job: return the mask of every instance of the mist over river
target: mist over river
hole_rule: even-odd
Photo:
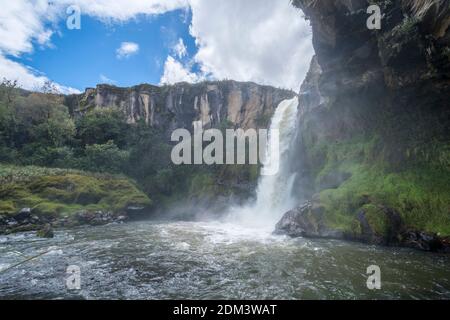
[[[34,233],[24,233],[0,237],[0,270],[43,252],[48,252],[37,258],[0,273],[0,298],[5,299],[25,298],[30,299],[277,299],[365,299],[370,298],[421,299],[450,299],[450,256],[399,248],[378,247],[340,241],[293,239],[282,236],[274,236],[265,229],[250,229],[224,222],[171,222],[141,221],[128,223],[57,231],[54,239],[42,239],[35,237]],[[366,267],[374,264],[381,267],[382,290],[370,291],[366,286]],[[78,265],[81,271],[81,290],[67,290],[66,285],[66,268],[70,265]]]

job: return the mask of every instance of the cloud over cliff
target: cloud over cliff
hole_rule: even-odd
[[[252,81],[297,90],[306,73],[313,52],[310,27],[302,17],[300,12],[292,6],[289,0],[130,0],[118,0],[113,2],[105,0],[63,0],[52,2],[45,0],[16,0],[3,3],[0,19],[0,77],[11,77],[19,80],[20,85],[28,89],[34,89],[47,79],[43,70],[34,70],[19,62],[12,60],[11,56],[18,57],[26,53],[31,55],[36,46],[43,47],[52,46],[51,39],[54,34],[61,31],[56,28],[57,23],[66,17],[66,9],[70,4],[79,6],[82,15],[87,15],[109,23],[122,23],[135,18],[140,15],[157,15],[178,9],[191,10],[190,33],[195,39],[197,50],[193,57],[187,58],[182,38],[175,53],[166,57],[161,82],[168,83],[179,81],[196,81],[204,79],[233,79],[241,81]],[[130,54],[129,50],[122,50],[117,54],[122,58]],[[72,92],[77,90],[59,85],[64,92]],[[131,51],[135,53],[139,47],[135,44]],[[198,66],[192,71],[192,65]]]

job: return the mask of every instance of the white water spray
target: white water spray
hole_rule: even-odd
[[[290,171],[289,160],[289,156],[296,129],[297,110],[299,102],[297,96],[292,99],[283,101],[278,105],[271,122],[270,130],[279,130],[280,159],[279,170],[277,175],[261,176],[257,189],[257,197],[255,203],[241,208],[234,208],[229,217],[232,220],[246,226],[273,230],[274,226],[282,216],[286,212],[294,207],[294,201],[292,198],[292,189],[295,177],[295,174]]]

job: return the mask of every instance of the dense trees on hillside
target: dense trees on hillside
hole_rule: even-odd
[[[61,96],[53,94],[23,92],[15,88],[15,83],[4,81],[1,86],[0,95],[0,161],[24,165],[32,165],[75,168],[95,171],[120,172],[128,158],[128,153],[119,149],[118,145],[125,147],[125,136],[127,132],[127,125],[122,115],[115,111],[101,112],[94,111],[80,120],[74,120],[69,114],[67,107],[63,105]]]
[[[128,124],[124,115],[118,110],[105,109],[91,110],[82,117],[75,118],[70,115],[67,106],[63,105],[63,97],[46,88],[42,93],[23,91],[17,87],[15,82],[4,80],[0,86],[0,163],[19,165],[33,165],[46,167],[79,169],[94,172],[125,174],[136,179],[147,194],[171,195],[177,190],[185,188],[189,184],[182,179],[190,171],[173,165],[170,160],[171,148],[157,131],[144,123]]]
[[[77,169],[92,172],[119,174],[126,175],[136,180],[143,191],[157,201],[169,201],[191,197],[213,196],[219,194],[229,194],[230,190],[242,182],[247,186],[249,182],[256,182],[258,168],[251,166],[178,166],[173,164],[170,157],[172,147],[163,133],[143,122],[132,124],[127,123],[125,115],[118,109],[92,109],[79,118],[71,115],[67,106],[63,104],[65,98],[48,85],[39,92],[30,92],[18,89],[15,82],[4,80],[0,87],[0,163],[23,166],[30,165],[53,168]],[[245,197],[246,193],[239,189],[236,193]]]

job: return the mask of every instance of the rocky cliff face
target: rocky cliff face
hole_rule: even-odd
[[[297,182],[298,200],[311,199],[314,209],[307,212],[302,207],[289,213],[278,227],[290,230],[286,221],[301,221],[300,226],[307,226],[306,217],[315,226],[319,225],[328,234],[340,234],[344,237],[373,243],[402,244],[430,248],[421,244],[426,239],[433,241],[450,236],[450,188],[450,107],[450,2],[445,0],[366,1],[362,0],[294,0],[294,5],[302,9],[311,22],[316,56],[311,64],[311,69],[301,89],[301,115],[299,120],[298,155],[301,170]],[[378,4],[383,14],[381,30],[369,30],[365,24],[368,18],[367,9],[370,4]],[[296,211],[299,219],[292,217]],[[302,230],[306,235],[312,232]]]
[[[191,129],[193,121],[202,121],[204,128],[216,127],[223,123],[232,124],[236,127],[247,129],[252,128],[265,127],[278,104],[285,99],[291,98],[296,94],[290,91],[249,83],[243,83],[232,81],[222,81],[218,82],[206,82],[198,84],[181,83],[171,86],[160,87],[149,85],[141,85],[130,88],[120,88],[108,85],[99,85],[94,89],[87,89],[84,94],[67,97],[67,104],[71,107],[72,113],[79,116],[93,108],[117,108],[124,111],[130,123],[135,123],[139,121],[143,121],[151,126],[163,129],[168,132],[177,128],[186,128]]]
[[[450,2],[443,0],[434,1],[430,0],[374,1],[358,0],[313,1],[309,0],[297,0],[293,3],[302,9],[311,21],[313,32],[313,39],[318,65],[312,64],[311,73],[301,90],[301,94],[314,101],[307,106],[309,110],[313,105],[335,110],[337,119],[327,119],[330,123],[326,126],[327,132],[317,134],[342,137],[354,134],[356,130],[363,131],[382,124],[388,119],[376,116],[383,113],[393,118],[404,113],[416,114],[418,118],[405,120],[404,126],[413,124],[422,126],[436,119],[439,128],[427,128],[424,141],[436,137],[448,137],[449,132],[446,120],[449,115],[448,101],[450,72]],[[371,3],[378,3],[384,16],[381,30],[369,30],[366,26],[366,21],[369,16],[366,11]],[[395,138],[405,139],[405,149],[414,147],[415,136],[408,131],[402,132],[389,132]],[[399,162],[404,160],[404,150],[392,150],[391,160]],[[311,90],[309,83],[315,83],[317,90]]]

